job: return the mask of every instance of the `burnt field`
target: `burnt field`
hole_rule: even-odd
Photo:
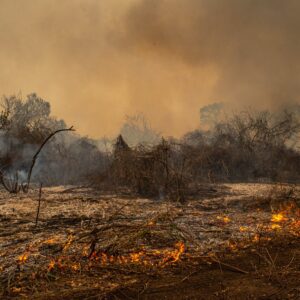
[[[300,33],[300,1],[218,0],[64,0],[0,1],[0,88],[0,300],[28,299],[33,300],[203,299],[210,300],[300,299]]]
[[[41,196],[37,187],[26,194],[9,194],[2,189],[0,203],[0,287],[1,299],[226,299],[300,299],[300,241],[299,186],[283,184],[207,184],[197,187],[201,192],[198,196],[183,203],[117,195],[86,187],[55,187],[42,189]],[[39,200],[40,204],[38,216],[37,212]]]
[[[93,139],[77,135],[74,128],[50,115],[50,104],[33,93],[24,100],[16,96],[4,97],[0,103],[4,109],[0,113],[0,271],[0,299],[243,299],[299,299],[300,295],[300,239],[300,172],[299,136],[300,132],[300,107],[275,113],[263,111],[244,111],[219,121],[207,129],[198,128],[179,138],[165,138],[153,130],[142,116],[128,118],[116,139]],[[219,106],[214,105],[204,108],[204,118],[217,120]]]

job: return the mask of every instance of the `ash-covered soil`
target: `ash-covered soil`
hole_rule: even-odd
[[[300,299],[300,216],[299,211],[300,187],[296,185],[278,184],[227,184],[223,185],[205,185],[199,187],[199,195],[183,204],[163,200],[141,199],[130,197],[123,197],[83,187],[66,187],[44,188],[42,192],[40,211],[37,224],[36,219],[39,195],[38,188],[27,194],[9,194],[2,189],[0,197],[0,291],[2,299],[224,299]]]

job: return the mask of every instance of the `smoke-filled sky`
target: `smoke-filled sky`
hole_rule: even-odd
[[[276,107],[300,101],[300,0],[0,0],[0,94],[15,94],[21,91],[24,96],[32,91],[51,102],[53,113],[77,128],[80,133],[96,137],[116,134],[124,120],[125,115],[143,111],[154,128],[168,135],[179,135],[199,125],[199,107],[215,102],[225,102],[232,107],[243,106]]]

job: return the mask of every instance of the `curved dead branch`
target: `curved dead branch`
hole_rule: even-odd
[[[28,174],[27,181],[26,185],[22,185],[24,186],[22,187],[24,192],[28,192],[30,184],[31,177],[34,166],[38,157],[38,156],[43,148],[50,139],[58,133],[60,132],[69,131],[75,131],[73,128],[73,126],[69,127],[71,128],[61,129],[57,130],[51,133],[44,141],[39,148],[35,154],[32,159],[32,161]]]

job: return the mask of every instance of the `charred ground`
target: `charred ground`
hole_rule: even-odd
[[[8,196],[3,190],[0,199],[1,230],[0,238],[1,290],[3,299],[25,298],[34,299],[210,299],[298,299],[300,295],[299,210],[299,187],[291,185],[245,184],[199,186],[207,196],[187,201],[183,204],[162,200],[123,197],[88,188],[64,187],[44,189],[38,226],[35,225],[38,190],[33,190],[27,195],[21,194]]]

